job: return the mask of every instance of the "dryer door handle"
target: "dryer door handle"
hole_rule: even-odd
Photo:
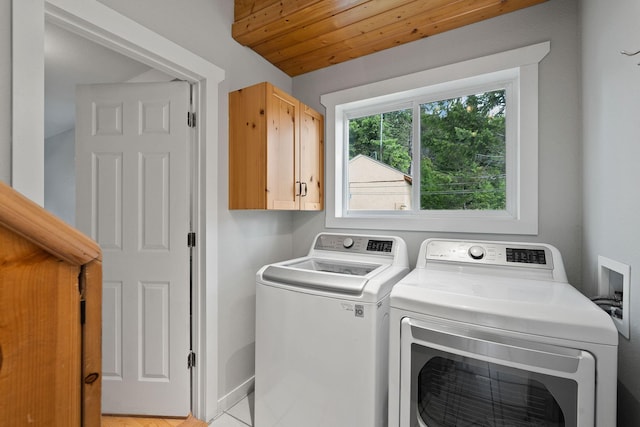
[[[589,359],[595,367],[594,358],[590,353],[580,350],[512,339],[480,329],[476,329],[471,325],[460,326],[453,324],[440,327],[436,324],[428,325],[416,319],[404,318],[403,323],[403,329],[409,333],[414,343],[465,356],[497,362],[507,366],[512,366],[520,369],[537,370],[541,369],[562,373],[566,376],[576,375],[580,369],[583,362],[589,365]]]

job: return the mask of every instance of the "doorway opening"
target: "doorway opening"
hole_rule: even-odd
[[[12,28],[13,55],[12,60],[12,185],[37,202],[42,203],[44,188],[44,81],[44,23],[42,18],[72,32],[132,58],[160,71],[191,83],[194,87],[196,108],[201,114],[196,132],[197,146],[195,175],[193,192],[195,221],[193,227],[198,236],[198,245],[194,255],[194,348],[199,357],[194,373],[193,394],[193,412],[198,418],[211,419],[217,414],[217,386],[218,370],[216,353],[217,335],[217,308],[215,297],[217,286],[217,224],[217,157],[218,85],[224,78],[224,72],[218,67],[96,1],[48,0],[29,2],[14,0],[12,4],[13,23]]]

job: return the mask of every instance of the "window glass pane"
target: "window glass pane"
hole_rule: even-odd
[[[404,210],[411,209],[411,194],[412,180],[411,176],[412,156],[412,109],[403,109],[351,119],[349,125],[348,210]]]
[[[505,90],[497,90],[482,93],[420,104],[421,148],[420,166],[421,170],[420,207],[424,210],[504,210],[506,206],[506,138],[505,119],[506,109]]]

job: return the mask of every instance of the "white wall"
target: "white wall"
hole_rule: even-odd
[[[551,41],[551,53],[540,63],[539,202],[539,236],[474,235],[465,236],[451,233],[449,237],[465,237],[546,242],[557,246],[563,254],[569,278],[577,287],[581,286],[580,246],[581,232],[581,192],[579,64],[579,30],[577,24],[577,0],[555,0],[463,28],[451,31],[294,78],[293,86],[294,94],[304,102],[322,112],[324,108],[319,102],[320,95],[355,86],[390,78],[549,40]],[[309,213],[294,216],[294,254],[306,252],[313,236],[324,228],[324,213],[314,214]],[[406,240],[410,251],[410,259],[415,263],[419,244],[426,238],[435,235],[424,232],[396,232]],[[327,153],[326,157],[329,162],[332,153]],[[333,190],[326,189],[329,197]]]
[[[75,129],[71,129],[46,139],[45,138],[44,151],[45,161],[44,180],[44,206],[45,208],[71,225],[75,225],[75,193],[76,189],[75,180]]]
[[[619,335],[619,426],[640,426],[640,229],[638,225],[638,214],[640,210],[640,72],[640,55],[631,58],[620,55],[621,50],[640,51],[640,28],[637,21],[640,16],[640,3],[636,0],[617,0],[613,3],[599,0],[583,0],[581,4],[583,90],[584,188],[584,212],[583,275],[586,285],[595,292],[596,286],[597,255],[602,255],[631,266],[630,314],[630,340]]]
[[[105,5],[112,8],[224,69],[226,78],[220,85],[219,151],[219,165],[206,165],[218,170],[220,203],[219,216],[219,243],[220,253],[211,256],[218,256],[219,270],[219,320],[219,351],[217,355],[219,366],[219,390],[222,407],[232,402],[234,397],[233,390],[242,385],[254,375],[255,311],[255,273],[263,265],[276,260],[289,259],[292,254],[292,214],[284,212],[231,211],[227,210],[228,190],[228,92],[262,81],[267,80],[287,91],[291,91],[291,79],[252,51],[240,45],[231,38],[231,25],[233,21],[233,0],[192,0],[186,3],[169,0],[99,0]],[[230,393],[229,399],[223,398]]]

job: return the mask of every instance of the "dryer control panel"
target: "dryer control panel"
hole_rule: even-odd
[[[470,263],[475,264],[483,264],[497,266],[507,266],[546,269],[553,270],[553,254],[551,248],[547,245],[540,245],[504,242],[471,241],[449,240],[442,240],[434,239],[429,241],[426,247],[426,260]]]

